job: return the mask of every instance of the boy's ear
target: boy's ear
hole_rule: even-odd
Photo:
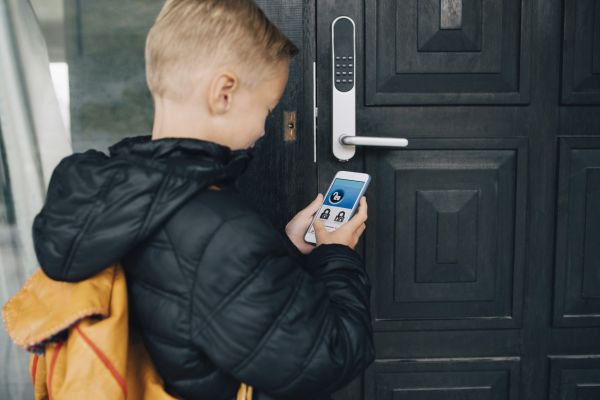
[[[233,96],[239,85],[239,79],[236,74],[228,71],[221,71],[215,75],[209,85],[208,98],[208,106],[211,114],[216,115],[225,113],[231,108]]]

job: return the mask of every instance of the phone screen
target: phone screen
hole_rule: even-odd
[[[324,220],[326,229],[333,230],[337,228],[342,224],[350,219],[354,207],[366,182],[353,180],[336,178],[327,194],[325,195],[323,204],[314,218]],[[308,233],[314,233],[314,228],[311,223]]]

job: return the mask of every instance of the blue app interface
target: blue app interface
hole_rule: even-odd
[[[324,221],[326,229],[330,231],[338,227],[350,218],[351,211],[360,194],[362,188],[365,182],[345,179],[336,179],[325,197],[324,202],[316,217]],[[314,228],[312,224],[309,228],[309,233],[314,233]]]
[[[329,206],[333,206],[339,208],[352,209],[359,195],[364,183],[360,181],[349,180],[345,179],[335,179],[330,191],[325,198],[324,205]]]

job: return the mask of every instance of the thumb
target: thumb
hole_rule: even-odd
[[[305,210],[307,214],[312,215],[318,211],[323,201],[323,196],[320,192],[315,199],[307,206]]]
[[[325,228],[325,226],[323,220],[319,219],[318,219],[314,221],[313,226],[315,231],[315,235],[318,236],[319,236],[326,231]]]

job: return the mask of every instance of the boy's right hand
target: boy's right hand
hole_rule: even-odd
[[[361,196],[358,212],[348,221],[335,230],[330,232],[326,230],[323,220],[317,219],[313,224],[315,231],[316,241],[316,245],[337,243],[351,247],[353,249],[355,248],[366,227],[365,221],[366,222],[368,215],[368,211],[366,197]]]

